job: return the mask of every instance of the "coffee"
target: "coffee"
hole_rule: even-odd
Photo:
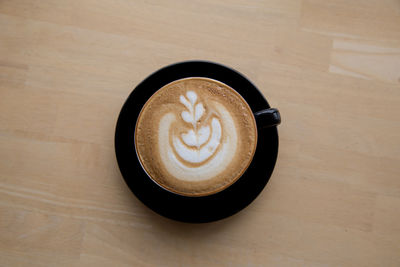
[[[135,131],[135,147],[142,166],[151,179],[165,189],[186,196],[203,196],[218,192],[228,187],[238,179],[248,167],[253,157],[257,142],[257,129],[253,113],[247,103],[237,92],[227,85],[215,80],[207,78],[194,77],[177,80],[164,86],[151,96],[142,109],[138,118]]]

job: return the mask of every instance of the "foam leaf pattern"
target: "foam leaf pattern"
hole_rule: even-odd
[[[185,105],[185,106],[190,112],[192,109],[192,107],[190,103],[185,97],[186,96],[180,95],[180,102]]]
[[[186,94],[186,95],[190,102],[193,107],[194,105],[197,100],[197,95],[196,93],[192,91],[188,91]]]
[[[186,97],[182,95],[180,97],[180,101],[187,109],[187,111],[183,111],[181,114],[182,118],[185,122],[190,123],[192,124],[194,128],[196,128],[196,124],[204,114],[205,110],[203,105],[202,103],[198,103],[196,104],[197,99],[197,95],[194,91],[189,91],[186,93]]]
[[[189,130],[187,133],[183,133],[181,136],[184,143],[189,146],[194,146],[198,147],[202,145],[209,139],[210,135],[210,128],[209,126],[206,126],[202,127],[197,131],[197,135],[193,130]]]
[[[180,102],[185,106],[187,110],[181,112],[181,116],[184,121],[193,125],[191,129],[185,133],[181,133],[181,137],[184,144],[189,147],[195,147],[198,149],[207,142],[212,134],[211,129],[209,125],[199,127],[198,123],[205,113],[204,105],[200,102],[195,103],[198,99],[197,94],[193,91],[188,91],[185,96],[180,94]]]
[[[216,151],[220,143],[222,130],[221,125],[218,119],[214,118],[211,121],[211,135],[209,140],[202,148],[194,149],[188,148],[186,143],[182,143],[180,139],[176,137],[173,138],[173,145],[178,155],[183,159],[188,162],[195,163],[200,163],[206,160],[212,156]]]
[[[193,121],[193,116],[187,111],[183,111],[181,114],[182,119],[186,122],[188,123],[192,123]]]
[[[200,120],[200,119],[203,115],[205,111],[204,107],[202,103],[199,103],[195,105],[195,120],[196,122]]]

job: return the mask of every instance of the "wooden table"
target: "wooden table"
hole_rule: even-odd
[[[2,0],[0,4],[0,266],[349,266],[400,266],[400,2],[396,0],[336,0],[204,1],[54,0]],[[114,154],[113,139],[116,120],[122,105],[133,88],[149,74],[165,65],[189,59],[211,60],[231,66],[244,74],[258,86],[273,106],[280,109],[283,121],[279,128],[280,148],[277,166],[265,190],[250,206],[235,216],[215,223],[196,225],[174,222],[153,213],[132,195],[121,177]]]

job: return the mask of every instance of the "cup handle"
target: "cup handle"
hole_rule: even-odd
[[[281,122],[281,117],[279,112],[278,109],[273,108],[269,108],[269,109],[262,110],[254,113],[255,118],[256,122],[258,128],[265,128],[279,125]]]

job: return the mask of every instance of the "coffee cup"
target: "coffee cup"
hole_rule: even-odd
[[[278,141],[276,126],[281,122],[279,111],[270,107],[259,91],[242,75],[224,66],[212,62],[193,61],[174,64],[162,69],[150,76],[135,88],[122,109],[118,120],[115,139],[117,159],[125,181],[138,198],[153,210],[167,217],[178,220],[192,222],[205,222],[220,219],[233,214],[251,202],[260,192],[268,180],[276,161]],[[265,163],[261,164],[264,156]]]

